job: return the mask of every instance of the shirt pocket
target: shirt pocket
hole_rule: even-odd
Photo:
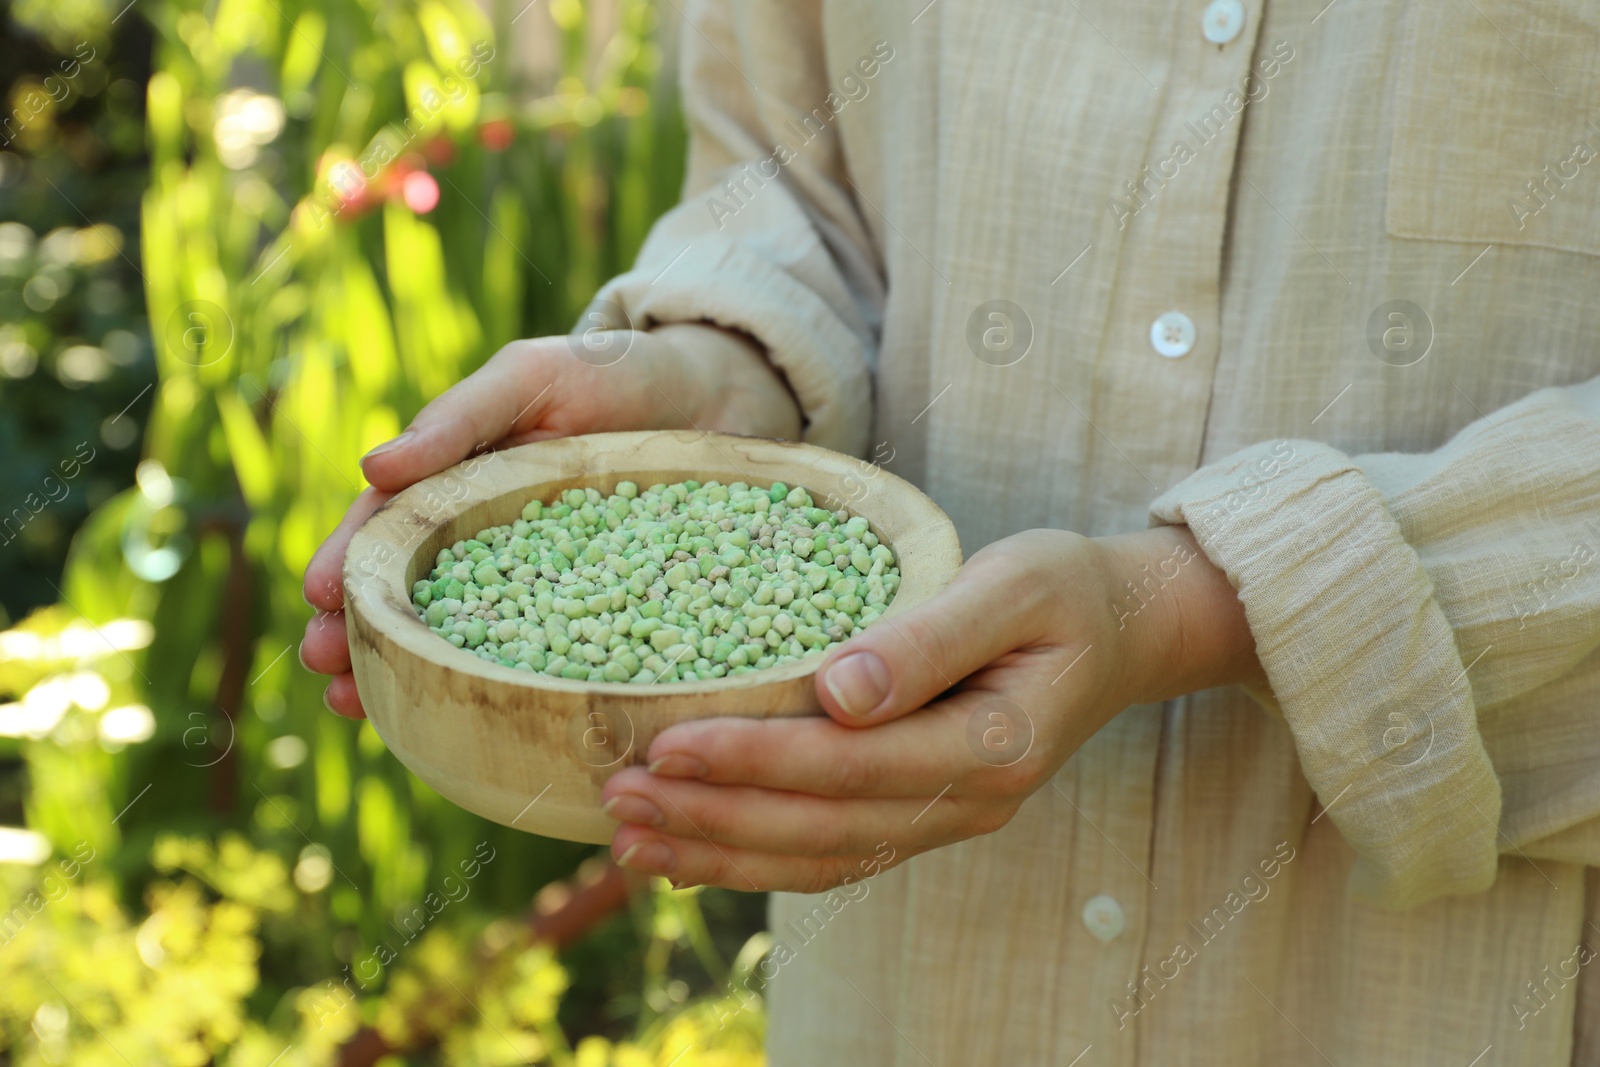
[[[1600,5],[1590,0],[1472,0],[1468,3],[1411,0],[1396,90],[1385,225],[1391,236],[1495,244],[1530,245],[1600,255]]]

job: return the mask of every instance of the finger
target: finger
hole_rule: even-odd
[[[342,575],[345,556],[354,533],[375,511],[392,497],[392,493],[367,488],[358,495],[339,524],[316,551],[307,567],[303,584],[303,598],[314,608],[327,612],[343,610],[344,602]]]
[[[361,719],[367,716],[358,695],[353,674],[343,673],[333,677],[325,691],[324,703],[330,710],[346,718]]]
[[[825,717],[766,719],[722,718],[689,721],[667,728],[652,741],[648,753],[650,773],[726,785],[745,785],[829,797],[926,798],[952,786],[958,796],[966,793],[974,775],[988,768],[969,744],[967,724],[987,694],[975,690],[929,706],[923,712],[865,731],[844,727]]]
[[[610,817],[679,838],[708,840],[720,845],[791,856],[846,857],[869,853],[882,842],[890,839],[921,851],[998,829],[997,806],[968,799],[930,796],[904,799],[837,799],[745,786],[725,786],[654,776],[635,766],[613,776],[603,789],[603,809]]]
[[[860,857],[838,858],[809,858],[777,855],[717,845],[708,841],[671,838],[637,826],[625,825],[615,833],[611,848],[614,859],[623,867],[666,877],[678,886],[707,885],[748,892],[783,891],[814,894],[838,887],[856,900],[865,895],[868,888],[855,885],[893,865],[898,855],[887,843],[880,853]]]
[[[818,669],[816,689],[825,709],[836,721],[853,726],[873,725],[908,714],[925,705],[969,675],[1038,636],[1036,580],[1030,581],[1001,557],[978,557],[969,562],[942,593],[902,614],[880,618],[870,629],[831,652]]]
[[[344,614],[340,612],[319,612],[308,621],[305,634],[300,646],[299,659],[308,670],[321,674],[334,675],[350,672],[351,665]]]
[[[503,348],[482,367],[425,406],[404,433],[372,450],[361,461],[363,471],[372,485],[396,491],[454,465],[480,449],[536,427],[552,399],[554,376],[561,357],[568,355],[558,338],[516,342]]]

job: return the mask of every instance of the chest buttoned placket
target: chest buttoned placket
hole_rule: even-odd
[[[1118,247],[1118,267],[1092,397],[1075,398],[1102,435],[1087,474],[1095,495],[1117,503],[1106,511],[1123,514],[1129,493],[1146,501],[1194,469],[1199,464],[1209,399],[1219,354],[1220,282],[1224,238],[1239,135],[1251,108],[1244,83],[1252,68],[1262,0],[1183,0],[1172,15],[1181,27],[1162,103],[1155,116],[1143,165],[1107,193],[1104,238]]]
[[[1144,166],[1108,195],[1103,235],[1118,248],[1118,262],[1092,396],[1074,400],[1094,424],[1093,450],[1084,479],[1102,515],[1122,517],[1198,467],[1219,351],[1220,293],[1223,246],[1238,139],[1249,109],[1243,81],[1252,69],[1261,0],[1184,0],[1171,16],[1183,28],[1149,137]],[[1157,705],[1131,708],[1115,719],[1056,777],[1060,793],[1075,799],[1071,806],[1056,797],[1060,817],[1091,820],[1100,830],[1079,841],[1085,852],[1112,840],[1122,858],[1096,864],[1087,854],[1073,863],[1081,871],[1099,870],[1101,883],[1074,887],[1084,896],[1101,893],[1085,906],[1084,922],[1099,953],[1134,956],[1117,982],[1097,986],[1087,1010],[1096,1014],[1097,1050],[1108,1064],[1142,1063],[1131,1004],[1138,1004],[1138,963],[1150,917],[1166,903],[1148,875],[1157,812],[1154,797],[1164,709]],[[1237,94],[1238,112],[1230,109],[1229,91]]]

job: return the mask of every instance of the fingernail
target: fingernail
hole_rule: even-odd
[[[659,841],[640,841],[629,847],[617,861],[619,866],[649,873],[666,874],[675,869],[677,860],[675,853],[670,847]]]
[[[407,430],[394,438],[375,447],[363,456],[361,462],[365,461],[379,455],[392,451],[405,445],[415,436],[415,431]]]
[[[647,769],[649,773],[662,775],[667,777],[703,779],[709,774],[709,768],[697,758],[677,753],[673,753],[659,758],[648,765]]]
[[[887,696],[891,682],[887,667],[879,656],[871,652],[858,652],[844,656],[830,666],[824,676],[824,684],[845,713],[855,716],[863,716],[875,709]]]
[[[330,698],[331,687],[327,687],[322,694],[322,700],[326,708],[331,712],[339,714],[338,710],[332,704]]]
[[[619,794],[606,802],[602,807],[603,814],[622,822],[648,825],[657,828],[664,826],[665,822],[664,816],[660,809],[646,798],[631,794]]]

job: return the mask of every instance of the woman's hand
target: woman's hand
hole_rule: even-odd
[[[611,851],[624,866],[663,875],[679,885],[708,884],[737,889],[819,892],[924,851],[1001,828],[1091,735],[1125,707],[1226,683],[1263,681],[1243,610],[1226,578],[1200,552],[1186,528],[1171,527],[1094,540],[1062,531],[1036,530],[1010,537],[977,553],[942,594],[913,610],[887,618],[826,656],[816,688],[829,717],[700,720],[671,727],[653,739],[648,766],[621,770],[603,787],[607,813],[624,823],[615,833]]]
[[[333,676],[324,699],[332,710],[350,717],[364,717],[351,670],[343,611],[342,567],[351,536],[393,494],[480,451],[569,435],[619,430],[688,429],[715,430],[796,439],[801,429],[801,414],[785,383],[748,339],[709,325],[671,325],[650,332],[608,331],[590,338],[555,337],[516,342],[500,350],[482,368],[424,407],[405,432],[364,456],[361,467],[371,486],[357,497],[341,523],[316,552],[306,571],[303,596],[317,612],[308,624],[299,655],[306,668]]]

